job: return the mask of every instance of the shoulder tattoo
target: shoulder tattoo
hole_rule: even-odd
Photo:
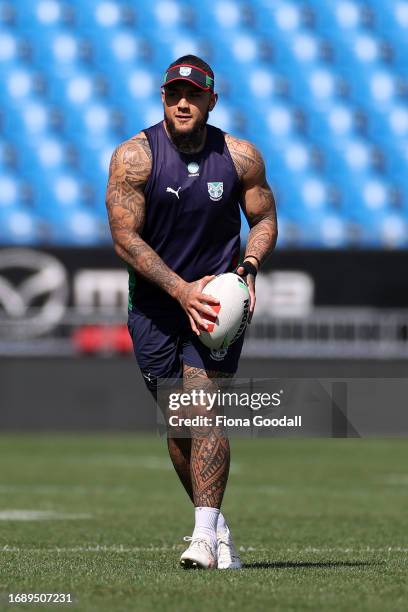
[[[135,188],[139,188],[146,183],[150,173],[152,165],[152,153],[148,141],[146,137],[137,135],[117,147],[112,156],[109,173],[111,182],[120,182],[125,181]]]
[[[261,169],[263,166],[263,160],[259,152],[254,145],[249,142],[248,141],[236,138],[228,134],[225,134],[225,139],[239,177],[241,179],[253,167],[257,166]]]

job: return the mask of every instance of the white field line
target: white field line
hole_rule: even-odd
[[[25,510],[17,509],[1,510],[0,513],[0,521],[33,521],[56,520],[74,520],[91,519],[93,515],[78,513],[64,513],[53,511]]]
[[[98,545],[65,547],[31,548],[18,547],[10,545],[6,545],[0,546],[0,552],[48,553],[84,553],[88,552],[103,553],[122,553],[131,554],[139,552],[160,552],[177,551],[185,548],[184,544],[175,544],[171,546],[156,546],[152,545],[143,547],[135,546],[130,547],[122,545]],[[239,546],[239,552],[266,552],[272,555],[286,553],[299,554],[322,553],[350,553],[354,554],[373,553],[408,553],[408,547],[391,546],[379,547],[350,547],[346,548],[338,547],[327,547],[281,548],[277,549],[261,547],[245,546]]]

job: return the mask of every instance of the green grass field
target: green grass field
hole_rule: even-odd
[[[3,435],[0,439],[1,474],[0,479],[0,610],[34,608],[28,605],[7,603],[9,593],[70,592],[76,601],[71,605],[36,605],[35,609],[73,609],[77,611],[201,610],[356,611],[397,611],[408,610],[407,549],[408,474],[407,461],[408,441],[330,440],[232,440],[233,468],[224,507],[245,565],[241,571],[184,571],[178,567],[178,557],[184,548],[183,535],[191,535],[193,514],[188,501],[169,464],[164,440],[126,435]],[[33,517],[28,511],[53,513]]]

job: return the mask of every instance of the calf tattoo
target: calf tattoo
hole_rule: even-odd
[[[195,506],[206,506],[220,508],[229,475],[230,455],[229,441],[223,428],[212,426],[206,427],[191,427],[191,450],[190,465],[193,496]],[[188,392],[194,389],[216,392],[218,388],[214,379],[221,378],[232,378],[233,375],[215,371],[207,371],[185,365],[184,372],[184,391]],[[205,406],[200,409],[205,411]]]
[[[195,506],[207,506],[216,508],[220,508],[229,475],[230,455],[229,442],[224,433],[220,428],[213,428],[204,435],[193,436],[192,440],[191,457],[191,470],[194,502]]]

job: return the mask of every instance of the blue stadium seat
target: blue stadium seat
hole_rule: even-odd
[[[60,211],[58,215],[48,218],[52,221],[49,239],[50,244],[55,244],[77,246],[94,246],[106,241],[109,239],[107,219],[102,219],[92,211],[82,207],[73,207],[72,209]]]
[[[282,140],[276,140],[272,138],[263,139],[259,137],[252,140],[260,150],[266,162],[267,168],[267,172],[274,176],[279,176],[283,180],[289,182],[294,178],[296,180],[305,173],[312,171],[318,165],[314,153],[314,151],[304,139],[293,137],[286,138]]]
[[[87,70],[80,70],[67,75],[56,73],[51,81],[49,85],[48,96],[52,102],[62,108],[66,107],[67,113],[75,112],[93,99],[99,97],[99,93],[98,89],[99,85],[95,73]]]
[[[283,173],[275,174],[272,169],[269,173],[269,182],[276,196],[278,206],[282,211],[284,215],[292,216],[295,220],[297,216],[303,222],[309,213],[313,215],[328,214],[333,212],[331,189],[330,184],[322,176],[315,172],[311,171],[298,172],[296,175],[289,173]]]
[[[267,0],[260,0],[257,4],[258,24],[258,28],[267,33],[273,31],[279,31],[286,34],[290,34],[300,29],[303,24],[303,17],[302,8],[298,2],[286,1],[270,2]]]
[[[343,102],[335,102],[327,108],[316,108],[307,102],[304,106],[306,126],[305,125],[308,136],[312,142],[317,143],[323,148],[330,147],[340,139],[358,137],[360,130],[358,123],[358,109]]]
[[[383,161],[385,172],[389,180],[393,180],[405,190],[408,173],[408,141],[400,144],[394,141],[391,141],[385,144],[383,141],[381,150],[383,157]]]
[[[0,27],[9,27],[13,30],[15,26],[16,16],[15,4],[9,0],[0,0]]]
[[[54,28],[53,31],[46,36],[42,35],[33,38],[35,44],[33,54],[36,64],[47,78],[52,78],[56,76],[67,78],[74,75],[81,70],[83,66],[87,68],[88,64],[87,57],[91,57],[91,48],[88,48],[88,56],[84,53],[85,46],[83,41],[76,32],[66,28]]]
[[[167,35],[173,32],[182,32],[186,25],[186,21],[184,17],[185,13],[185,9],[182,3],[175,0],[158,0],[155,2],[148,2],[144,3],[143,9],[138,15],[138,20],[141,27],[148,35],[160,33],[166,39]],[[189,33],[187,27],[185,33]]]
[[[21,103],[10,106],[7,114],[4,118],[3,130],[10,140],[20,147],[24,147],[29,139],[30,141],[35,138],[53,131],[53,109],[41,99],[37,97],[31,97],[22,99]]]
[[[249,86],[249,90],[252,95],[248,99],[246,106],[248,109],[249,104],[258,101],[278,99],[285,99],[288,93],[287,86],[281,74],[274,71],[267,67],[260,65],[251,65],[250,69],[248,82]],[[236,90],[240,87],[240,83],[236,83]]]
[[[389,249],[396,248],[407,248],[408,244],[407,233],[408,227],[407,222],[407,218],[396,212],[388,212],[381,210],[376,210],[367,215],[363,220],[354,224],[354,241],[358,246],[368,248],[385,248]]]
[[[83,178],[91,191],[89,199],[92,212],[106,218],[106,208],[105,204],[106,186],[108,178],[110,160],[114,150],[120,141],[106,140],[107,141],[97,143],[92,146],[82,147],[79,161],[79,167]]]
[[[406,0],[390,0],[385,3],[375,0],[377,18],[376,29],[390,40],[395,41],[399,45],[402,43],[406,42],[406,36],[408,29],[408,5]]]
[[[119,100],[122,95],[123,100],[122,103],[125,107],[129,106],[135,110],[132,111],[137,113],[139,109],[139,105],[148,104],[151,98],[155,97],[160,101],[160,90],[161,80],[163,75],[156,74],[145,66],[138,63],[127,69],[117,69],[115,82],[111,84],[111,99]]]
[[[92,47],[92,58],[98,68],[103,71],[107,71],[130,70],[138,65],[144,67],[150,63],[148,62],[153,60],[151,46],[147,38],[134,30],[129,28],[115,28],[114,31],[104,31],[100,32],[95,36],[90,36],[87,40],[88,44]]]
[[[370,239],[370,234],[367,228],[371,227],[377,217],[395,212],[394,199],[395,192],[394,186],[382,177],[372,173],[367,173],[364,175],[349,177],[349,182],[346,189],[343,193],[344,201],[344,208],[346,216],[361,229],[361,235],[366,236],[365,241],[366,247]]]
[[[34,97],[37,92],[39,83],[38,79],[39,75],[30,68],[21,64],[22,63],[15,62],[8,68],[4,75],[4,77],[0,82],[0,93],[8,105],[25,105],[30,97]]]
[[[4,209],[0,208],[0,245],[35,245],[40,244],[43,240],[43,235],[41,229],[41,225],[37,217],[32,214],[28,209],[16,206],[10,211],[6,212]]]
[[[20,194],[21,186],[19,178],[14,172],[9,172],[5,171],[0,174],[0,210],[7,210],[11,211],[20,204]]]
[[[377,66],[367,66],[362,70],[353,74],[351,81],[351,95],[356,102],[363,105],[371,111],[374,110],[387,109],[398,102],[400,95],[398,80],[397,75],[387,67]]]
[[[408,136],[408,105],[398,104],[389,110],[387,114],[387,118],[390,131],[394,139],[406,139]]]
[[[101,34],[105,32],[113,31],[117,28],[127,25],[131,26],[139,22],[145,8],[138,6],[133,2],[125,0],[99,0],[83,2],[75,1],[75,17],[80,29],[88,33]]]
[[[64,3],[59,0],[38,0],[35,2],[25,2],[25,0],[14,0],[13,4],[16,12],[16,21],[20,29],[30,29],[34,32],[40,29],[46,30],[50,28],[64,24],[67,15],[64,9]]]
[[[341,87],[342,83],[340,75],[328,67],[320,66],[315,66],[301,75],[301,77],[296,83],[297,86],[293,89],[298,101],[304,100],[305,96],[309,100],[309,104],[314,105],[315,108],[327,109],[340,102],[344,96]]]
[[[231,70],[234,65],[243,69],[247,68],[250,64],[259,64],[261,59],[260,54],[261,51],[258,39],[253,33],[246,30],[236,30],[232,32],[230,31],[224,33],[217,46],[216,51],[217,58],[221,64],[221,59],[229,56],[229,61],[225,68]]]
[[[375,169],[374,156],[374,149],[370,142],[364,139],[352,138],[343,138],[334,143],[330,143],[330,147],[327,147],[325,154],[327,175],[341,177],[341,181],[347,186],[348,177],[352,180],[354,176],[365,175]]]
[[[297,120],[295,109],[290,107],[282,102],[269,103],[265,102],[262,103],[258,102],[257,107],[257,113],[253,112],[248,118],[248,130],[250,134],[257,135],[266,145],[271,142],[275,143],[285,141],[289,138],[296,137],[301,133]]]
[[[332,61],[332,56],[330,48],[330,42],[331,38],[328,36],[323,38],[308,30],[296,31],[288,40],[288,45],[290,54],[287,59],[295,70],[297,65],[305,66],[315,64],[323,63],[327,62],[329,65]]]
[[[4,77],[13,66],[13,64],[19,64],[19,48],[20,42],[18,36],[15,35],[12,30],[0,29],[0,74]]]
[[[0,140],[0,174],[7,174],[15,170],[19,162],[19,158],[16,147],[8,141],[4,140]]]
[[[360,0],[333,0],[330,2],[314,2],[314,17],[318,28],[322,30],[328,30],[332,32],[347,33],[363,28],[367,25],[366,14],[364,9],[366,8]]]
[[[363,32],[356,32],[343,39],[343,44],[340,48],[337,56],[341,62],[348,63],[352,63],[356,62],[361,65],[361,69],[365,66],[375,66],[377,63],[380,69],[382,62],[386,67],[386,56],[383,49],[382,41],[371,33]]]
[[[408,248],[408,221],[407,216],[404,216],[397,212],[394,212],[383,216],[379,221],[379,229],[382,247],[389,248]]]
[[[200,27],[208,30],[216,28],[220,36],[229,31],[234,31],[238,28],[245,26],[245,14],[242,3],[229,0],[218,0],[213,3],[201,3],[196,2],[196,11],[199,21]]]
[[[40,186],[50,177],[57,174],[69,174],[76,165],[75,155],[73,149],[66,142],[50,134],[46,134],[33,138],[25,147],[19,148],[19,164],[21,168],[21,175],[29,182]]]
[[[50,217],[55,220],[59,215],[63,215],[66,210],[72,210],[79,206],[85,206],[88,200],[92,195],[92,191],[91,186],[84,182],[83,178],[65,167],[60,167],[50,170],[42,177],[32,177],[32,186],[34,194],[34,206],[37,213],[45,218]]]
[[[309,212],[303,217],[299,232],[299,240],[303,248],[318,248],[322,246],[326,248],[344,248],[349,246],[349,234],[347,220],[337,214],[330,212],[319,213],[319,212]]]

